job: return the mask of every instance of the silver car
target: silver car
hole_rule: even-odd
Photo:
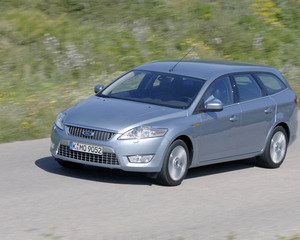
[[[185,177],[189,168],[228,161],[256,157],[259,165],[270,168],[278,168],[284,160],[288,146],[296,140],[297,124],[298,100],[288,83],[278,70],[269,67],[245,63],[226,61],[159,61],[142,65],[131,70],[118,78],[105,87],[101,85],[95,86],[95,95],[74,106],[69,108],[58,115],[53,125],[51,140],[51,153],[61,166],[69,168],[80,168],[83,164],[135,172],[144,172],[164,185],[179,185]]]

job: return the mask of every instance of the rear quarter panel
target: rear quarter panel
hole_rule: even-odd
[[[276,93],[278,94],[271,95],[271,97],[277,104],[276,120],[275,125],[279,124],[280,123],[286,123],[289,129],[289,145],[293,143],[295,140],[297,136],[298,118],[297,120],[298,112],[298,108],[294,101],[296,95],[295,94],[292,90],[288,88],[288,89],[282,92]]]

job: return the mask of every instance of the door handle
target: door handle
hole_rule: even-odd
[[[263,111],[267,114],[272,113],[272,109],[268,107],[269,108],[267,108]]]
[[[238,117],[234,115],[230,118],[228,119],[232,122],[234,122],[238,121]]]

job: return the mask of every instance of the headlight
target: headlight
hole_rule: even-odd
[[[156,128],[145,126],[140,126],[142,127],[137,127],[130,130],[125,133],[118,138],[122,140],[137,139],[135,140],[143,139],[147,138],[160,137],[164,136],[168,129],[164,128]]]
[[[64,121],[66,116],[66,115],[65,113],[61,113],[59,114],[58,114],[57,118],[56,116],[55,124],[59,129],[63,130]]]

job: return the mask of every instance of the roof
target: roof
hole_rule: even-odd
[[[157,71],[158,72],[170,73],[170,71],[173,67],[173,71],[171,73],[175,74],[182,75],[199,78],[206,80],[214,79],[220,76],[225,75],[231,73],[254,72],[270,72],[276,74],[278,77],[279,71],[273,68],[265,66],[248,63],[232,61],[218,60],[205,60],[197,61],[195,60],[191,61],[187,61],[187,60],[179,62],[179,60],[169,60],[165,61],[158,61],[145,64],[135,68],[137,70]],[[178,65],[174,68],[175,64]]]

